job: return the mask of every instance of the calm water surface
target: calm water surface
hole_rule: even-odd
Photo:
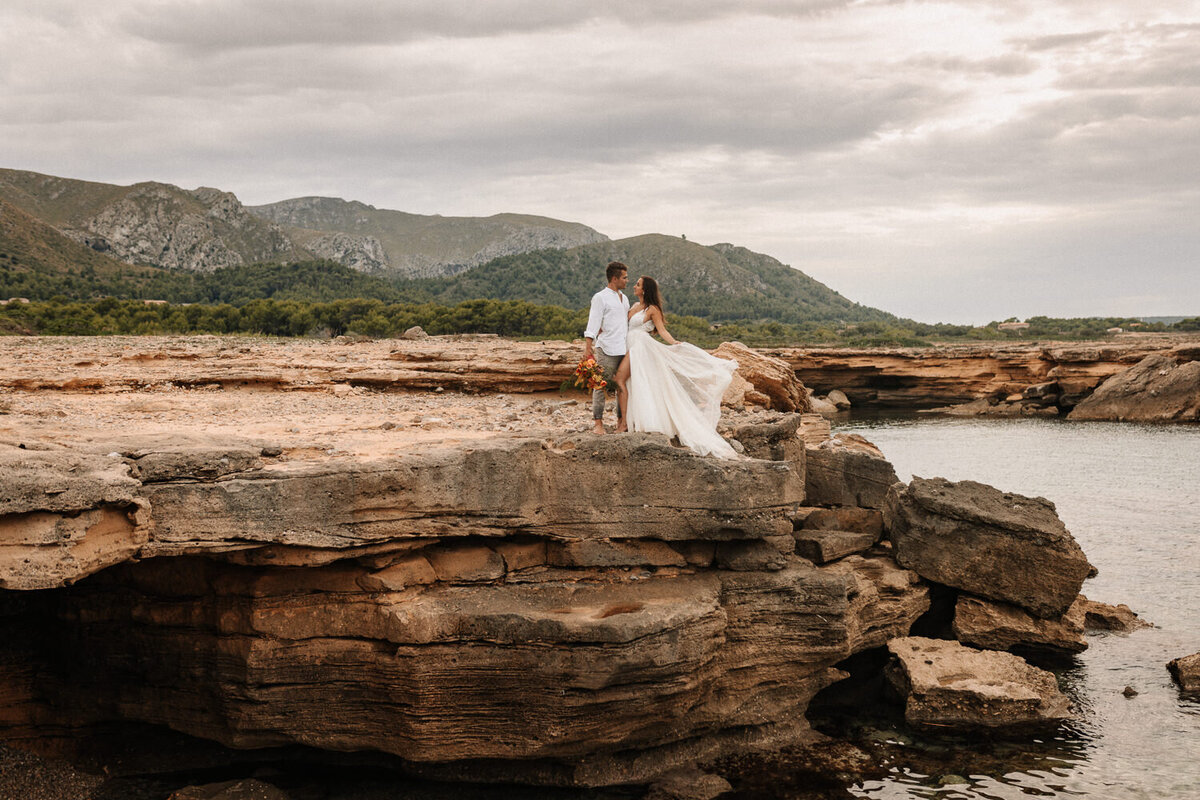
[[[1083,592],[1092,599],[1128,605],[1158,627],[1129,634],[1089,634],[1090,648],[1060,673],[1060,681],[1081,710],[1080,721],[1054,739],[1011,749],[973,754],[957,747],[942,763],[955,766],[956,774],[928,774],[897,759],[890,778],[857,785],[850,792],[864,798],[939,798],[943,800],[1042,797],[1065,798],[1200,798],[1200,703],[1182,700],[1164,665],[1173,658],[1200,651],[1200,427],[1065,422],[1057,420],[978,420],[920,416],[858,420],[835,425],[836,431],[862,434],[881,448],[904,482],[914,476],[977,480],[1005,490],[1049,498],[1100,574],[1086,583]],[[1140,693],[1131,699],[1122,695],[1126,685]],[[927,745],[904,742],[915,753]]]

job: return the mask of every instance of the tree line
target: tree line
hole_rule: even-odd
[[[11,302],[0,307],[0,334],[43,335],[251,334],[289,337],[304,336],[324,338],[354,334],[378,338],[396,337],[416,325],[430,334],[487,333],[516,338],[571,339],[582,336],[588,311],[516,300],[470,300],[455,304],[388,302],[375,298],[348,298],[325,302],[284,299],[254,299],[244,303],[182,303],[109,298],[82,301],[59,297],[43,301]],[[997,321],[981,327],[908,322],[887,323],[871,321],[844,326],[818,321],[795,324],[756,321],[714,324],[698,316],[667,314],[668,325],[676,337],[708,348],[732,339],[751,346],[828,345],[851,346],[924,346],[936,341],[995,341],[1036,338],[1101,339],[1108,328],[1140,324],[1143,331],[1200,331],[1200,316],[1171,325],[1138,323],[1128,319],[1072,319],[1032,318],[1029,329],[1015,333],[1001,330]]]

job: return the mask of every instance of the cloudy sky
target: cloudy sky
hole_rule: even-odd
[[[1200,0],[1012,0],[924,2],[841,0],[648,1],[458,0],[4,0],[0,10],[0,166],[120,184],[149,180],[230,190],[248,205],[307,195],[336,196],[416,213],[458,215],[523,212],[583,222],[614,238],[659,231],[703,243],[728,241],[773,255],[856,300],[924,321],[983,322],[1015,316],[1200,315]]]

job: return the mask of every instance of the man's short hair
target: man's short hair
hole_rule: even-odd
[[[606,275],[607,281],[611,282],[620,272],[628,272],[628,267],[620,261],[614,261],[607,264]]]

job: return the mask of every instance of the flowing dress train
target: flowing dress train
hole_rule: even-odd
[[[735,361],[718,358],[691,344],[683,343],[669,346],[652,338],[655,323],[646,317],[644,310],[639,310],[629,319],[627,341],[630,370],[626,421],[632,431],[659,432],[678,437],[682,444],[700,454],[729,459],[737,458],[736,452],[716,430],[721,411],[721,399],[738,365]]]

